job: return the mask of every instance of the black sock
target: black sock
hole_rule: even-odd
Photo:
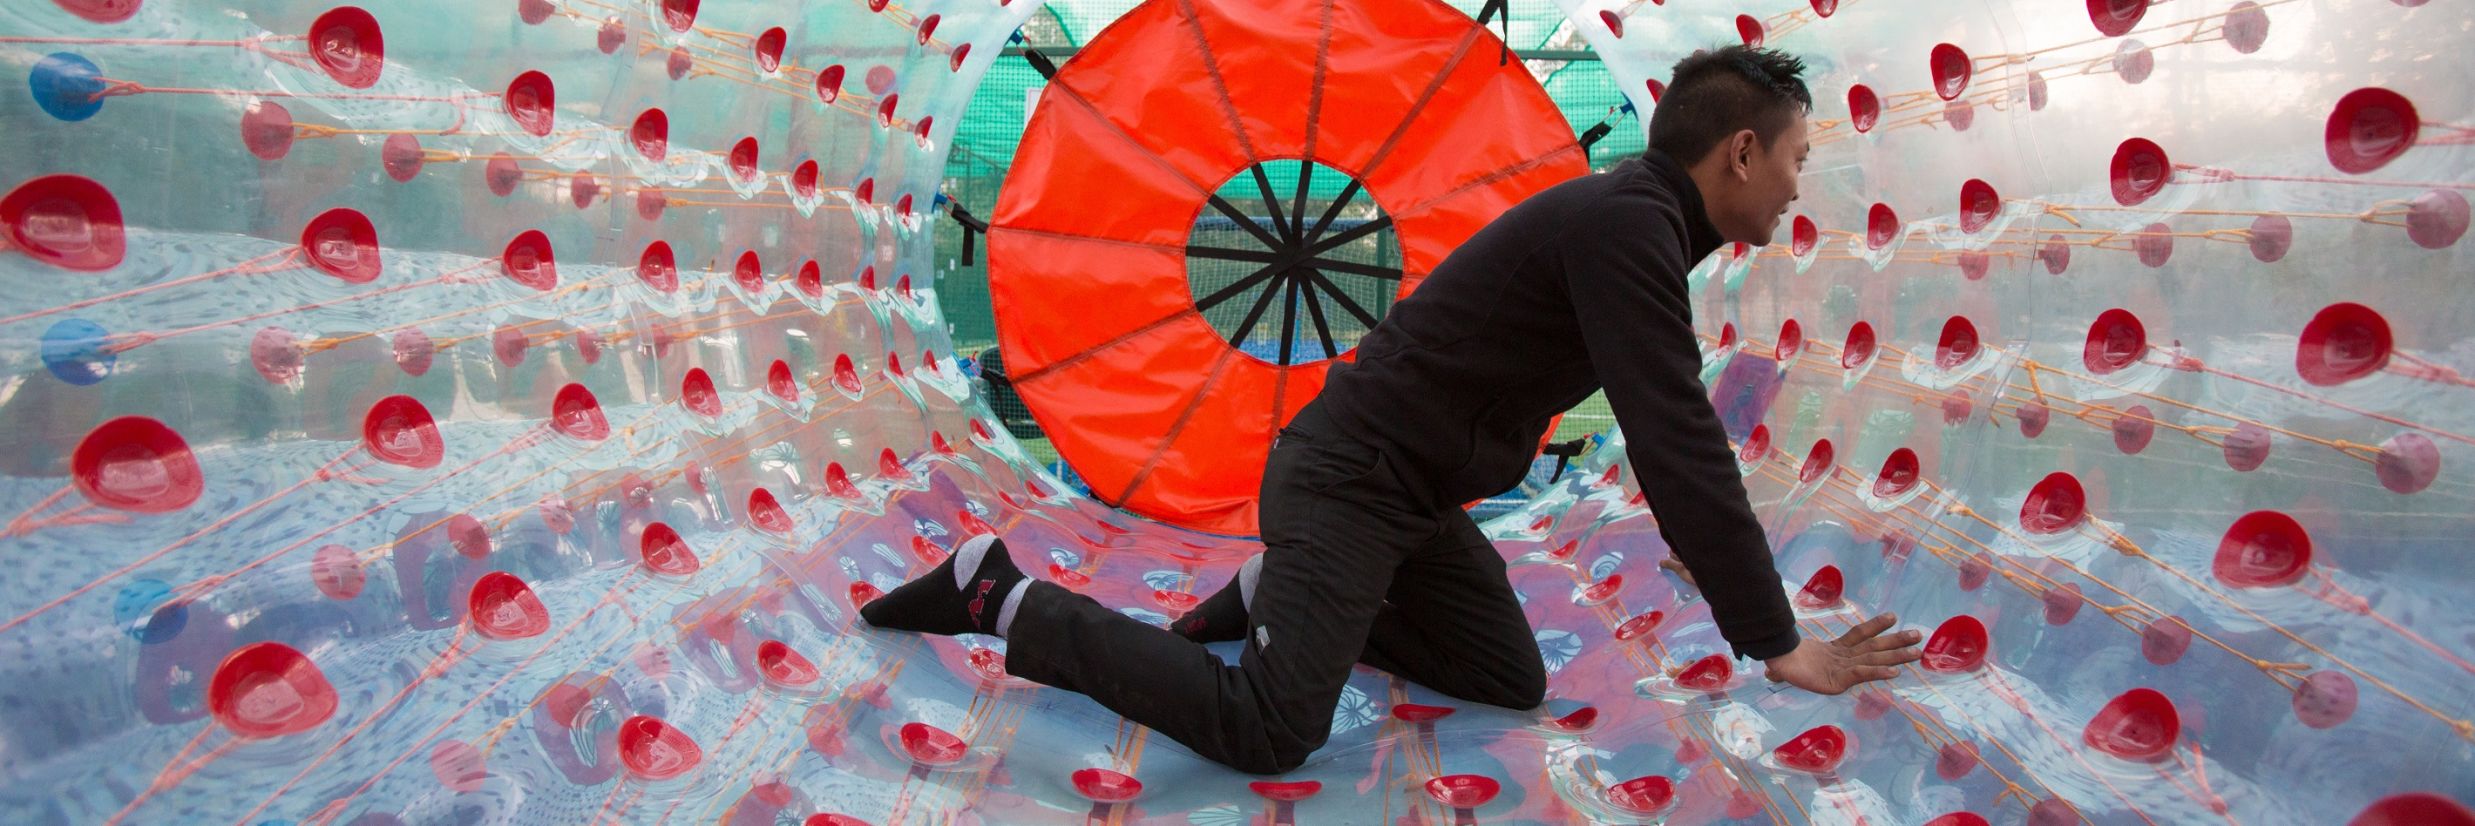
[[[1204,643],[1242,639],[1246,636],[1251,614],[1245,600],[1245,581],[1258,561],[1249,561],[1223,587],[1171,624],[1170,629],[1193,642]]]
[[[968,554],[958,553],[949,557],[938,567],[865,604],[860,610],[861,617],[875,627],[944,635],[970,633],[1001,634],[998,621],[1007,598],[1026,577],[1013,564],[1002,540],[991,541],[975,570],[961,587],[956,584],[955,565]]]
[[[1192,641],[1202,643],[1243,639],[1250,616],[1242,602],[1237,580],[1233,578],[1228,584],[1172,623],[1170,629]]]

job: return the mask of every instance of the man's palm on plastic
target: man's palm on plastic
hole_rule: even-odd
[[[1913,630],[1886,635],[1882,633],[1896,624],[1896,615],[1885,613],[1849,629],[1839,638],[1829,642],[1807,637],[1792,652],[1765,661],[1767,678],[1774,682],[1784,682],[1819,694],[1836,695],[1868,682],[1895,678],[1898,667],[1917,661],[1922,654],[1914,648],[1922,639],[1921,633]],[[1678,559],[1670,557],[1661,561],[1660,566],[1675,574],[1689,586],[1697,586],[1691,574]]]

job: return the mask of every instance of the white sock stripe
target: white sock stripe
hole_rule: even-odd
[[[967,588],[971,577],[978,571],[988,549],[998,538],[992,534],[982,534],[968,539],[956,549],[953,569],[956,589]]]
[[[1021,602],[1031,582],[1027,577],[1017,583],[1010,591],[1003,604],[995,624],[995,636],[1005,637],[1015,616]]]
[[[1242,606],[1250,610],[1253,598],[1260,576],[1263,558],[1263,554],[1257,554],[1249,559],[1242,567],[1239,573],[1239,582]]]

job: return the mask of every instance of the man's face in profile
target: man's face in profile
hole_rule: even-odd
[[[1767,245],[1774,238],[1790,204],[1798,199],[1801,174],[1810,151],[1808,129],[1804,118],[1800,116],[1766,148],[1760,147],[1758,139],[1752,162],[1753,171],[1747,187],[1747,196],[1763,220],[1758,238],[1733,239],[1757,246]]]

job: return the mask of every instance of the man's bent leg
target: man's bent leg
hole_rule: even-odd
[[[1436,542],[1404,562],[1396,572],[1385,604],[1370,630],[1364,662],[1458,699],[1517,709],[1535,708],[1544,700],[1545,668],[1532,631],[1506,576],[1506,565],[1496,549],[1465,513],[1443,514],[1446,526]]]
[[[1016,676],[1084,693],[1128,719],[1152,728],[1211,759],[1251,773],[1280,773],[1295,768],[1328,738],[1332,714],[1401,560],[1436,537],[1433,517],[1398,505],[1402,497],[1371,447],[1332,444],[1320,449],[1296,443],[1276,447],[1267,475],[1261,522],[1266,548],[1238,666],[1229,666],[1194,641],[1112,611],[1096,602],[1048,583],[1034,583],[1009,630],[1008,670]]]
[[[1167,735],[1207,758],[1251,773],[1279,773],[1295,768],[1327,739],[1333,712],[1389,583],[1390,563],[1349,564],[1330,549],[1288,551],[1274,545],[1259,583],[1246,646],[1238,666],[1229,666],[1198,643],[1119,613],[1045,581],[1032,584],[1011,630],[1007,668],[1014,675],[1085,694],[1128,719]]]

